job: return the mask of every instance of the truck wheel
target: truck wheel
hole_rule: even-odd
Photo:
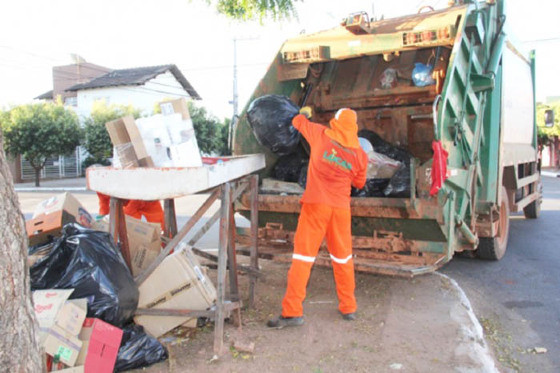
[[[540,182],[538,186],[539,191],[539,195],[537,199],[526,206],[523,209],[524,214],[525,218],[530,219],[537,219],[540,215],[541,206],[542,200],[542,185]]]
[[[477,254],[479,258],[489,260],[499,260],[504,256],[507,247],[509,230],[509,205],[506,188],[502,187],[500,202],[498,233],[496,237],[481,237],[478,245]]]

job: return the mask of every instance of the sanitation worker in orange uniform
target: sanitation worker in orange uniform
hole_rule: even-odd
[[[351,186],[361,189],[365,185],[368,157],[360,147],[357,134],[358,130],[356,112],[350,109],[340,109],[330,123],[330,128],[308,121],[312,114],[311,108],[305,106],[292,121],[293,126],[305,137],[311,147],[306,189],[300,202],[302,206],[294,239],[294,250],[291,267],[288,273],[287,288],[282,304],[282,312],[280,317],[268,321],[267,326],[274,328],[281,328],[289,326],[298,326],[303,324],[303,304],[306,294],[306,288],[312,267],[319,250],[322,240],[326,236],[328,250],[331,258],[339,303],[338,308],[344,320],[354,320],[357,306],[354,294],[355,283],[352,253],[350,197]]]
[[[143,215],[149,223],[160,223],[163,231],[164,228],[164,213],[159,201],[152,201],[130,200],[125,202],[124,211],[125,215],[131,216],[137,219],[141,219]],[[110,210],[110,196],[97,192],[99,203],[99,215],[102,216],[109,214]]]

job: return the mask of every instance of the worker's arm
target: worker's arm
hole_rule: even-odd
[[[367,175],[367,170],[368,160],[367,156],[363,150],[359,149],[360,153],[359,157],[359,164],[355,175],[352,181],[352,185],[357,189],[361,189],[365,186]]]
[[[326,127],[320,124],[309,121],[306,116],[302,114],[297,114],[292,120],[292,124],[304,137],[310,144],[314,143],[316,138],[318,138],[322,132]]]

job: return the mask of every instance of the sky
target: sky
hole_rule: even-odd
[[[115,69],[175,63],[202,98],[201,105],[220,119],[232,116],[234,45],[233,38],[237,39],[237,67],[239,106],[241,110],[284,41],[303,32],[313,32],[336,26],[348,14],[364,10],[371,16],[386,18],[415,13],[425,4],[439,9],[447,6],[447,0],[305,0],[296,2],[297,19],[279,22],[265,20],[261,23],[233,21],[218,13],[203,0],[3,0],[0,5],[0,12],[3,16],[0,25],[0,108],[30,102],[37,96],[52,89],[52,66],[72,64],[71,54],[77,54],[89,62]],[[508,0],[506,4],[507,21],[525,49],[536,49],[537,67],[537,100],[543,101],[547,96],[560,96],[560,28],[558,20],[560,2],[555,0]]]

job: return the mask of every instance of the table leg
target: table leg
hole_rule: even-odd
[[[258,261],[258,175],[250,175],[250,210],[251,224],[250,228],[251,232],[250,259],[250,267],[257,272],[259,270]],[[254,306],[254,296],[257,279],[255,275],[250,276],[248,307],[253,308]]]
[[[227,263],[228,233],[228,229],[230,222],[231,188],[229,183],[222,184],[221,210],[220,227],[219,239],[218,258],[217,291],[216,309],[215,318],[214,345],[214,354],[219,355],[222,353],[224,344],[223,338],[224,330],[224,320],[225,312],[224,307],[225,291],[226,269]]]
[[[115,242],[120,249],[124,259],[130,271],[131,271],[131,259],[126,228],[126,222],[123,207],[123,200],[112,196],[110,199],[110,223],[109,221],[110,232]]]
[[[164,219],[165,231],[164,233],[167,238],[172,238],[176,235],[178,231],[177,227],[176,214],[175,208],[174,199],[164,199]]]

